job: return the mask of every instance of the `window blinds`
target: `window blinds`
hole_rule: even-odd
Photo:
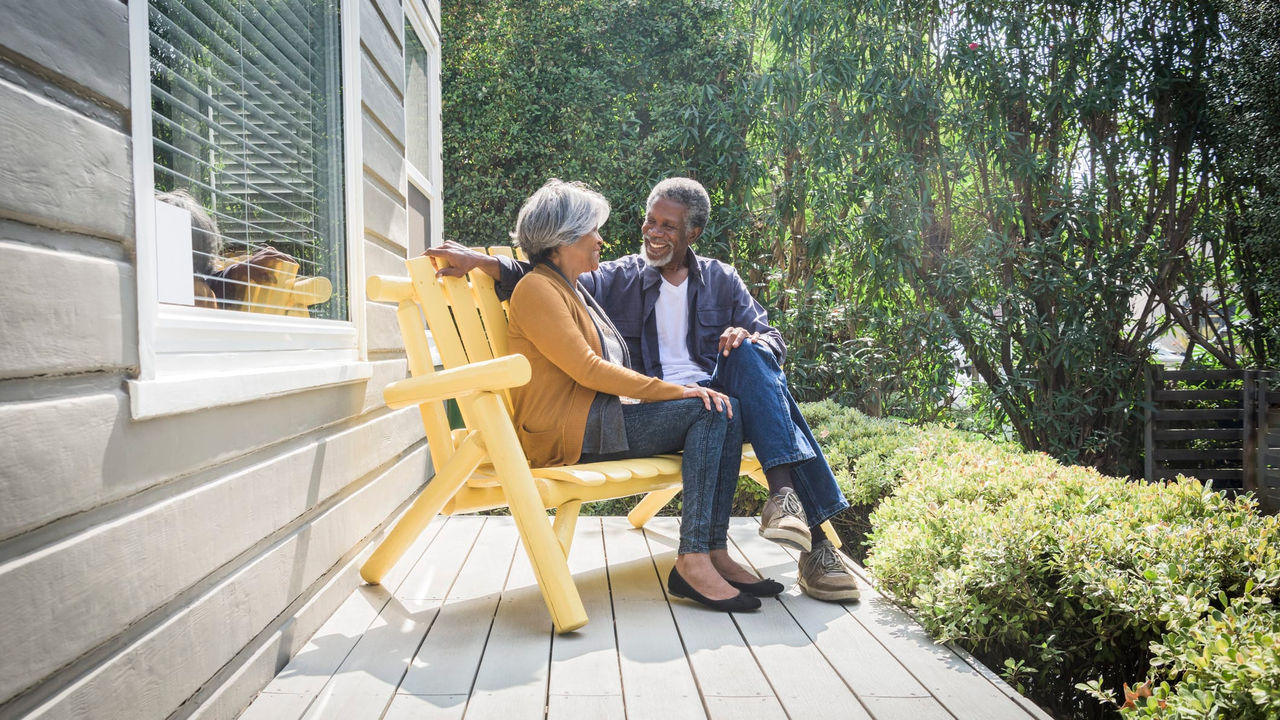
[[[325,278],[331,288],[328,299],[310,307],[309,316],[346,319],[339,21],[337,0],[152,0],[149,15],[155,176],[157,192],[185,190],[205,209],[217,227],[217,242],[192,247],[197,284],[203,279],[218,296],[218,307],[284,314],[283,296],[254,291],[285,276]]]

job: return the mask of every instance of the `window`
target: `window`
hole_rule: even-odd
[[[186,212],[192,219],[160,207],[158,243],[185,246],[190,235],[194,297],[165,294],[161,302],[284,314],[286,297],[279,282],[300,277],[323,278],[308,300],[324,300],[298,308],[291,314],[345,320],[347,308],[344,273],[339,15],[336,0],[153,0],[149,11],[152,142],[156,198]],[[174,263],[160,272],[181,276],[184,251],[162,255]]]
[[[406,5],[405,32],[405,73],[406,153],[408,182],[409,256],[415,256],[428,246],[440,244],[442,218],[440,141],[439,42],[433,26],[415,2]]]
[[[347,220],[347,208],[359,208],[360,143],[343,129],[359,124],[359,60],[343,49],[359,48],[356,32],[359,3],[335,0],[129,0],[138,280],[139,374],[129,385],[134,418],[152,417],[366,378],[372,374],[361,345],[362,305],[351,306],[351,299],[362,295],[359,223]]]

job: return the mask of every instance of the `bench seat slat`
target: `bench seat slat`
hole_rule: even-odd
[[[609,479],[602,473],[592,470],[584,469],[580,466],[562,466],[558,467],[531,469],[532,475],[536,478],[559,480],[589,486],[604,485]]]

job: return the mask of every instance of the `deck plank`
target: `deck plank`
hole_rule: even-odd
[[[601,521],[599,517],[584,517],[579,520],[569,559],[569,566],[576,582],[589,619],[588,624],[577,631],[561,635],[553,635],[547,718],[624,718],[621,679]]]
[[[954,716],[932,697],[903,697],[870,696],[860,698],[875,720],[954,720]]]
[[[390,597],[371,588],[357,588],[265,688],[240,717],[249,718],[269,718],[273,720],[290,720],[301,717],[346,659]],[[387,574],[381,587],[399,589],[409,571],[432,543],[448,519],[441,516],[433,520],[408,549],[403,560]]]
[[[957,717],[966,717],[979,709],[984,720],[1026,720],[1030,717],[1040,717],[1036,712],[1023,707],[948,647],[934,642],[920,626],[895,604],[867,582],[868,576],[860,567],[855,569],[864,582],[861,601],[843,604],[849,613],[942,706]],[[740,518],[731,523],[731,535],[739,537],[754,531],[755,518]],[[773,569],[785,573],[787,562],[778,560]],[[791,557],[795,557],[794,551],[774,547]],[[797,587],[788,592],[800,598]]]
[[[517,545],[518,536],[512,524],[490,517],[480,532],[464,567],[458,576],[434,623],[418,651],[398,691],[403,694],[440,697],[469,696],[483,655],[503,587],[506,582]]]
[[[714,720],[740,718],[746,710],[754,718],[787,718],[786,713],[771,688],[732,615],[707,609],[689,601],[669,598],[672,612],[709,715]],[[679,527],[676,518],[660,517],[650,521],[646,527],[655,542],[651,545],[659,577],[665,578],[675,563],[676,553],[657,538],[678,537]]]
[[[626,717],[620,696],[612,695],[593,696],[589,695],[567,695],[562,694],[548,696],[547,718],[551,720],[561,719],[566,720],[624,720]]]
[[[677,630],[652,561],[645,531],[633,529],[624,518],[602,518],[613,600],[624,702],[628,718],[662,718],[666,720],[703,719],[706,714]]]
[[[903,718],[925,720],[952,717],[895,657],[851,615],[844,604],[819,601],[805,596],[796,583],[798,571],[794,554],[758,536],[758,523],[753,519],[735,519],[730,528],[730,539],[759,573],[783,582],[789,589],[779,598],[798,625],[876,720]]]
[[[820,602],[800,595],[795,585],[795,562],[781,547],[760,537],[750,520],[740,521],[730,527],[731,552],[740,563],[748,564],[763,576],[781,578],[791,588],[778,599],[767,599],[759,612],[738,616],[738,623],[789,716],[871,720],[870,716],[853,691],[816,645],[790,611],[789,605]]]
[[[475,684],[464,716],[465,720],[543,720],[546,711],[552,628],[550,619],[526,552],[522,549],[515,553],[508,578],[489,633],[489,641],[476,675]]]
[[[332,718],[336,720],[380,719],[396,692],[422,639],[436,618],[440,602],[464,565],[469,550],[475,542],[481,524],[470,518],[458,518],[447,521],[435,536],[434,540],[411,566],[395,589],[400,597],[393,596],[384,585],[360,587],[357,592],[384,600],[377,617],[369,625],[303,717],[307,720]],[[413,595],[429,598],[421,601]]]
[[[750,643],[769,681],[790,717],[827,718],[842,720],[870,720],[870,716],[856,697],[795,622],[780,601],[771,598],[758,612],[741,615],[738,620],[744,635]]]
[[[468,695],[415,695],[397,692],[383,717],[383,720],[461,720],[468,700]]]
[[[1027,720],[1031,715],[984,678],[959,656],[944,646],[934,643],[920,626],[908,617],[904,612],[872,587],[863,591],[863,601],[850,607],[850,611],[930,692],[941,704],[958,717],[970,715],[979,707],[985,720]]]
[[[861,603],[824,603],[804,596],[796,584],[796,553],[759,537],[755,518],[735,519],[730,527],[731,553],[741,562],[789,587],[755,613],[720,614],[681,599],[669,603],[664,583],[678,547],[678,519],[656,517],[645,531],[632,529],[624,518],[581,517],[569,561],[591,621],[577,632],[556,637],[510,517],[460,517],[435,520],[381,585],[359,587],[242,715],[243,719],[352,718],[487,720],[606,718],[853,718],[883,720],[943,720],[973,717],[998,720],[1045,720],[1049,717],[966,654],[933,642],[908,614],[872,587],[865,587]]]
[[[281,720],[287,718],[299,718],[315,698],[315,693],[295,693],[267,692],[263,690],[239,716],[239,720]]]

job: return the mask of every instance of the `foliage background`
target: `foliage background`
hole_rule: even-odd
[[[872,413],[955,421],[1073,462],[1122,474],[1136,471],[1142,368],[1150,361],[1152,340],[1174,329],[1186,342],[1184,365],[1274,366],[1280,346],[1280,63],[1278,10],[1268,0],[1054,0],[920,5],[899,0],[681,0],[653,4],[626,0],[464,0],[444,3],[444,132],[446,236],[475,244],[502,243],[523,198],[551,175],[588,181],[612,200],[616,217],[603,229],[612,256],[635,249],[643,200],[654,181],[678,173],[702,180],[713,196],[712,220],[697,250],[736,263],[791,344],[788,377],[801,398],[832,397]]]

